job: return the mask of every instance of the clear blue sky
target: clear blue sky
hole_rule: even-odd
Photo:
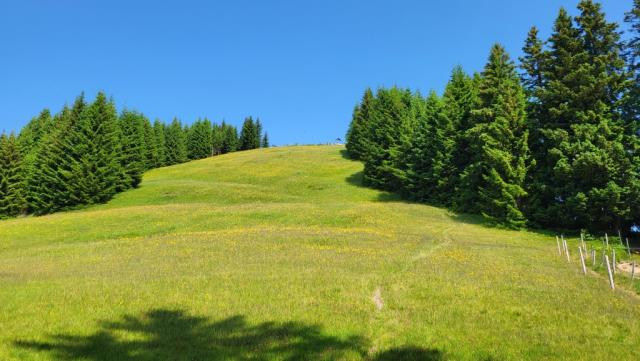
[[[560,6],[565,6],[574,15],[578,0],[521,0],[336,1],[177,1],[9,0],[0,2],[0,130],[17,130],[44,107],[57,111],[83,90],[92,98],[99,89],[113,96],[118,106],[138,109],[150,117],[169,121],[175,116],[188,123],[202,116],[239,124],[246,115],[260,116],[274,144],[329,142],[344,136],[353,108],[364,88],[397,85],[423,91],[442,90],[454,65],[460,64],[469,72],[481,70],[493,42],[501,42],[517,58],[530,25],[538,26],[546,38]],[[604,0],[603,5],[609,19],[619,21],[632,4],[632,0]]]

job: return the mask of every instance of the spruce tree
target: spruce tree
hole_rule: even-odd
[[[261,146],[262,148],[266,148],[270,147],[269,139],[268,136],[267,132],[265,132],[262,138],[261,142]]]
[[[250,150],[255,148],[255,142],[257,135],[257,129],[256,125],[251,117],[247,117],[244,121],[241,129],[240,136],[238,143],[238,150]]]
[[[528,167],[529,152],[528,147],[528,133],[526,126],[525,98],[515,66],[502,46],[496,44],[492,49],[488,62],[484,69],[479,87],[480,108],[472,112],[477,119],[477,124],[467,132],[475,155],[474,161],[463,174],[462,183],[476,196],[471,198],[477,204],[469,204],[469,209],[477,209],[492,223],[511,228],[519,228],[525,225],[525,218],[521,210],[525,195],[524,182]]]
[[[457,203],[468,204],[464,197],[466,190],[460,184],[460,176],[469,165],[474,155],[470,147],[466,132],[475,125],[475,119],[472,115],[472,110],[478,107],[478,82],[465,73],[461,66],[457,66],[453,70],[449,81],[442,96],[444,116],[452,129],[452,134],[445,140],[453,143],[443,149],[452,147],[450,156],[451,168],[449,177],[443,180],[445,188],[451,190],[440,196],[448,198],[443,203],[457,208]],[[460,209],[464,211],[464,207]]]
[[[8,136],[3,133],[0,137],[0,218],[12,217],[20,215],[26,211],[27,207],[25,192],[25,179],[24,170],[22,166],[22,158],[17,140],[14,134]]]
[[[119,156],[121,150],[119,135],[118,119],[114,103],[106,97],[105,93],[99,92],[94,101],[83,111],[80,120],[73,129],[67,145],[69,149],[73,149],[77,157],[71,168],[72,179],[68,182],[70,199],[73,205],[103,203],[111,199],[126,181],[123,177],[123,171]]]
[[[65,107],[52,119],[50,132],[43,136],[37,149],[33,165],[27,169],[27,198],[29,211],[36,214],[44,214],[53,212],[58,210],[67,209],[75,205],[70,194],[71,184],[74,180],[73,170],[79,157],[78,153],[71,145],[70,140],[74,131],[77,128],[86,107],[83,93],[76,100],[71,108]]]
[[[371,122],[370,148],[365,161],[363,180],[365,184],[384,190],[397,191],[401,189],[406,182],[406,164],[401,157],[407,153],[402,150],[410,144],[416,119],[412,117],[411,108],[411,101],[412,97],[410,91],[394,87],[390,89],[379,89],[372,109]]]
[[[188,155],[189,159],[201,159],[212,155],[212,127],[210,121],[206,118],[203,120],[197,120],[190,129],[187,135],[187,141]]]
[[[166,126],[163,122],[156,118],[153,125],[154,138],[155,140],[156,154],[154,158],[155,163],[153,167],[161,167],[167,165],[166,152],[166,140],[165,136],[166,132]]]
[[[349,156],[353,159],[360,160],[364,159],[367,149],[368,134],[371,130],[369,128],[371,108],[375,99],[373,93],[369,87],[365,91],[361,101],[354,109],[353,116],[346,137],[346,142],[345,146]]]
[[[143,172],[146,168],[147,158],[147,151],[145,139],[145,117],[138,112],[125,110],[122,113],[119,120],[120,130],[120,138],[121,148],[119,158],[124,175],[123,184],[123,189],[137,187],[141,181]]]
[[[171,165],[186,162],[187,160],[187,148],[184,130],[180,121],[175,117],[172,122],[165,130],[165,146],[166,164]]]
[[[222,154],[223,144],[225,135],[224,132],[225,132],[224,121],[222,125],[214,123],[212,126],[212,135],[211,144],[213,155],[218,155]]]
[[[236,127],[223,122],[222,127],[223,131],[222,154],[233,152],[239,149],[239,145],[238,132]]]
[[[152,125],[150,121],[147,117],[144,117],[143,125],[144,153],[144,170],[147,170],[156,167],[156,163],[158,163],[157,156],[158,149],[157,148],[154,130]]]
[[[255,125],[254,136],[253,149],[255,149],[260,148],[261,144],[263,129],[262,123],[261,123],[259,118],[255,121],[254,127]]]

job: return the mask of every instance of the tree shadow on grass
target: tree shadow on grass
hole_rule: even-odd
[[[157,309],[145,313],[139,317],[126,315],[115,321],[101,322],[99,331],[89,335],[70,335],[62,334],[51,336],[48,342],[15,341],[14,345],[21,348],[47,352],[56,360],[124,361],[179,360],[330,360],[341,359],[349,356],[377,361],[392,360],[443,360],[440,351],[410,347],[388,350],[370,358],[366,356],[367,342],[361,337],[340,338],[324,334],[320,327],[296,322],[276,323],[271,321],[250,326],[243,316],[234,316],[218,321],[212,321],[204,317],[191,316],[180,310]]]

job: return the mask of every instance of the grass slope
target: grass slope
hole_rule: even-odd
[[[362,164],[345,159],[339,146],[304,146],[241,152],[147,172],[140,188],[119,195],[108,204],[42,217],[0,221],[0,360],[102,360],[347,359],[504,360],[570,359],[574,360],[637,359],[640,348],[640,301],[628,291],[610,291],[605,280],[596,275],[583,277],[576,263],[568,264],[553,254],[556,246],[554,239],[539,233],[503,231],[484,227],[470,217],[458,217],[441,209],[399,201],[390,195],[360,186]]]

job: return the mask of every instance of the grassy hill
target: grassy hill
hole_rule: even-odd
[[[360,186],[362,164],[345,159],[339,146],[304,146],[240,152],[146,172],[140,188],[120,194],[108,204],[42,217],[0,221],[0,360],[97,360],[354,359],[390,360],[410,357],[429,360],[637,359],[640,353],[640,298],[624,290],[611,291],[603,278],[595,274],[584,277],[576,263],[568,264],[554,255],[555,239],[540,233],[504,231],[484,227],[473,217],[453,215],[442,209],[399,201],[395,196]]]

